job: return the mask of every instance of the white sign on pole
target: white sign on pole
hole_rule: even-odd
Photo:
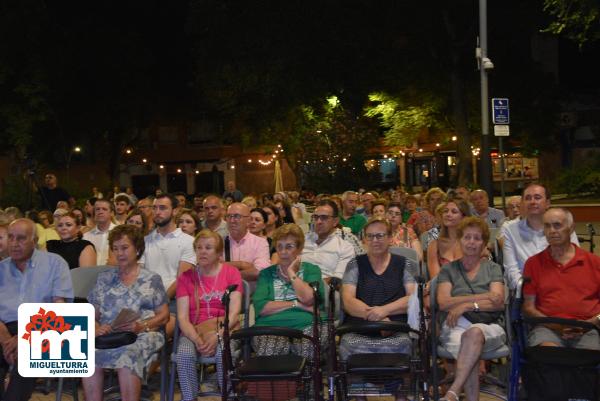
[[[509,125],[494,125],[494,135],[497,136],[509,136],[510,132],[509,127]]]

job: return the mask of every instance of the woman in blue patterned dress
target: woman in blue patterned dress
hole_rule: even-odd
[[[164,335],[157,330],[168,322],[169,314],[165,289],[159,276],[141,268],[138,261],[145,249],[143,235],[137,227],[130,225],[121,225],[113,229],[109,235],[109,245],[117,260],[118,268],[101,273],[94,288],[88,296],[88,300],[96,309],[96,337],[114,331],[131,331],[137,333],[137,340],[132,344],[112,349],[96,350],[96,369],[93,376],[83,379],[85,397],[86,401],[101,401],[103,397],[103,386],[104,368],[117,369],[122,401],[139,400],[141,388],[141,380],[146,366],[151,356],[161,349],[165,342]],[[140,314],[139,320],[117,327],[110,326],[124,308]]]

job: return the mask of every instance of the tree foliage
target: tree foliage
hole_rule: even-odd
[[[358,115],[344,107],[336,96],[329,96],[326,100],[314,105],[301,105],[291,110],[285,124],[280,123],[263,133],[262,142],[280,143],[284,150],[284,156],[296,174],[302,186],[316,191],[333,193],[378,182],[381,177],[368,172],[363,162],[370,148],[377,146],[380,138],[377,127],[371,119]]]
[[[590,42],[594,42],[600,39],[600,3],[596,0],[544,0],[543,10],[553,17],[553,19],[544,31],[559,35],[563,35],[572,40],[581,47]]]
[[[439,129],[447,129],[449,125],[444,113],[444,105],[440,97],[422,98],[420,104],[412,104],[398,97],[394,97],[382,92],[377,92],[369,95],[370,105],[366,106],[365,111],[365,116],[379,119],[380,124],[385,130],[385,144],[389,146],[402,146],[411,147],[421,133],[426,129],[434,130]]]

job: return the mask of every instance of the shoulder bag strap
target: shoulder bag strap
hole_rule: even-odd
[[[224,243],[225,253],[225,261],[231,261],[231,256],[230,241],[229,236],[226,236]]]
[[[456,261],[452,262],[456,264],[456,266],[454,267],[458,268],[459,271],[463,279],[470,289],[473,294],[476,294],[473,288],[465,274],[461,266],[460,267],[460,262]]]

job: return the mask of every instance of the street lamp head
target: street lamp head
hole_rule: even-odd
[[[81,152],[82,148],[81,150],[81,147],[77,146],[76,145],[73,149],[74,152],[77,153]]]

